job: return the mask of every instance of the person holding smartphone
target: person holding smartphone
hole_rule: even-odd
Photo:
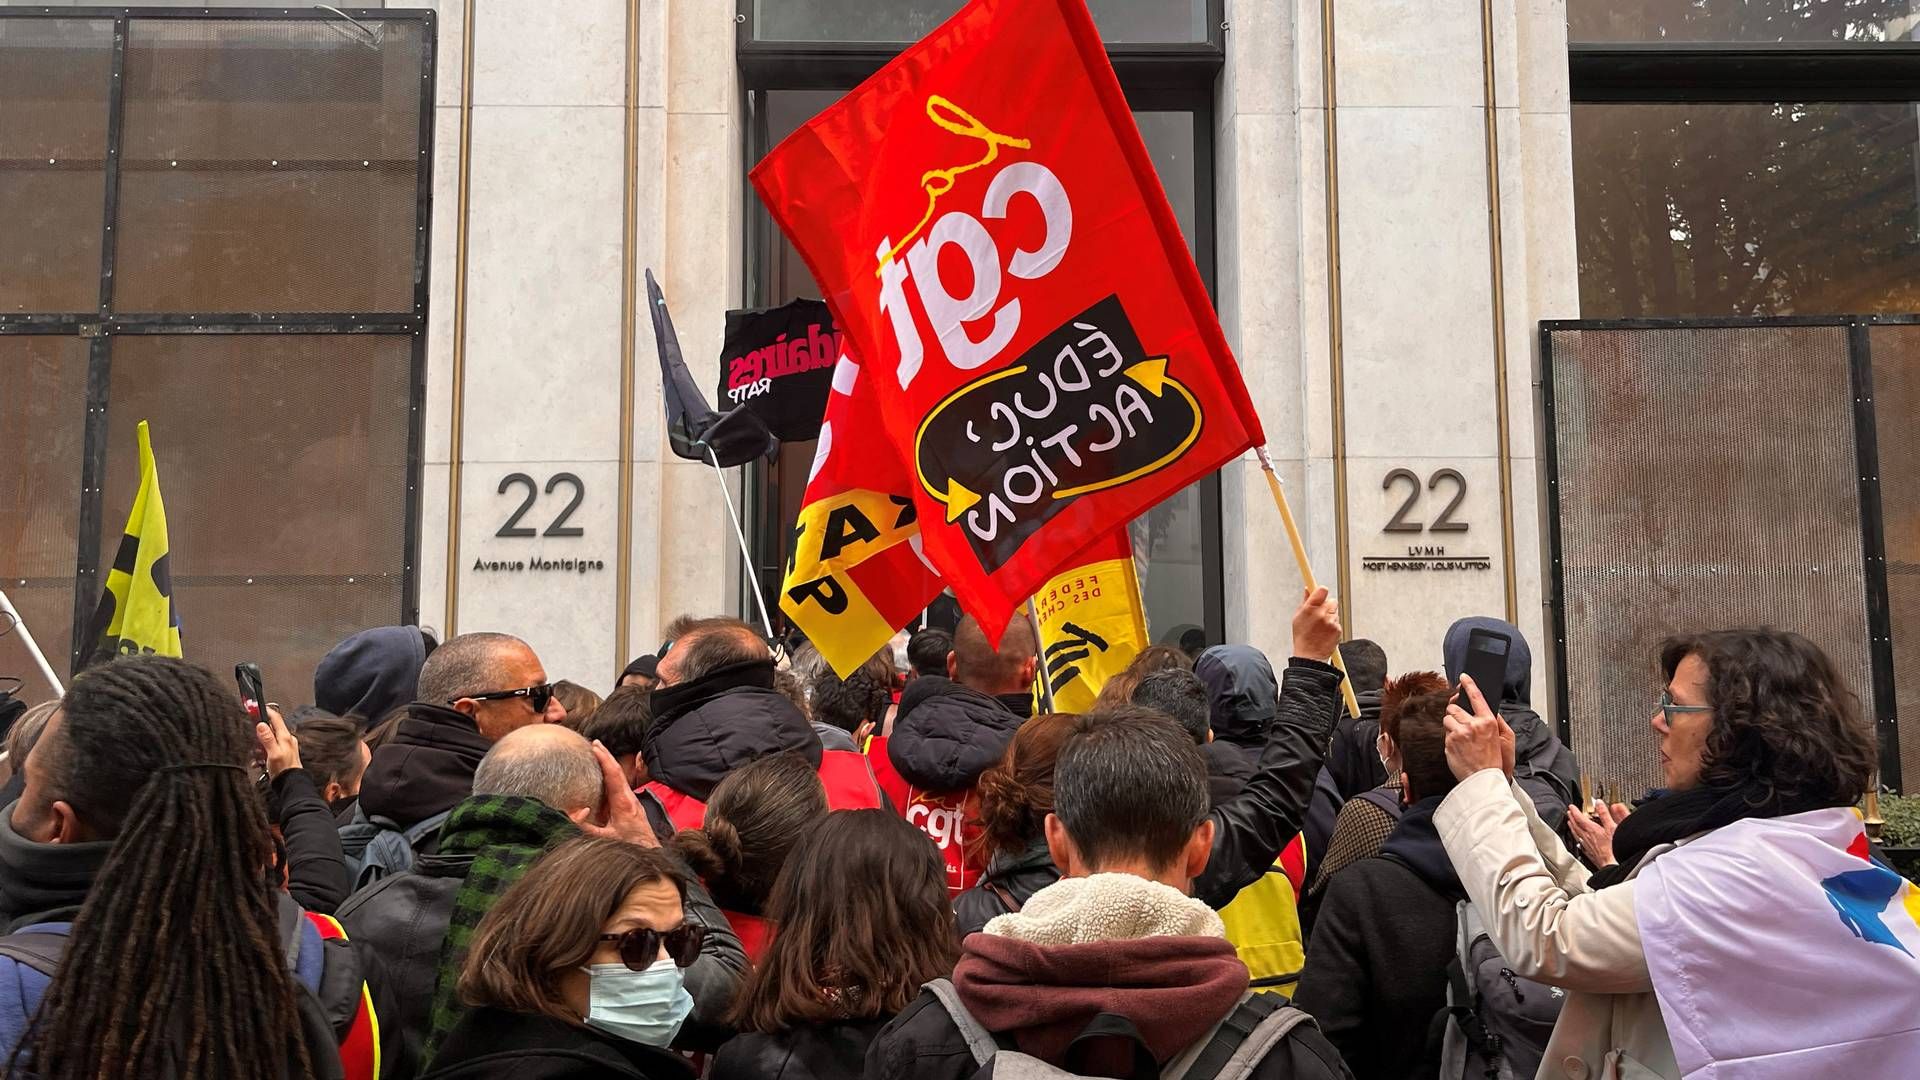
[[[1458,691],[1463,674],[1473,673],[1487,700],[1515,733],[1516,781],[1532,798],[1542,820],[1551,824],[1566,844],[1575,840],[1568,822],[1568,808],[1579,805],[1579,769],[1574,755],[1530,704],[1532,658],[1529,645],[1517,626],[1496,618],[1475,617],[1456,620],[1446,632],[1443,647],[1446,679]],[[1484,666],[1490,654],[1475,649],[1476,640],[1496,649],[1504,638],[1504,664]],[[1482,672],[1500,672],[1497,686],[1494,677],[1482,678]]]
[[[334,814],[312,776],[301,765],[298,737],[288,727],[277,704],[264,705],[266,719],[255,722],[254,733],[268,778],[267,796],[269,815],[284,845],[286,885],[290,894],[308,911],[331,915],[353,890]]]

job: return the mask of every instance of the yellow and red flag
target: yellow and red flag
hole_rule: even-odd
[[[903,465],[905,488],[875,492],[911,501],[927,561],[995,638],[1011,614],[1090,544],[1265,438],[1202,284],[1083,0],[973,0],[946,23],[783,142],[751,174],[758,192],[808,265],[859,363],[872,405],[860,413]],[[890,533],[864,508],[862,515],[882,544]]]
[[[789,540],[786,570],[779,605],[815,646],[833,669],[844,677],[870,658],[941,593],[942,581],[919,555],[918,513],[904,465],[891,445],[879,436],[878,406],[871,398],[871,383],[854,360],[843,354],[837,363],[802,508]]]

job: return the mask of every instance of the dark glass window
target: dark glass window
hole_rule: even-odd
[[[266,16],[126,8],[79,20],[36,9],[0,7],[0,289],[0,580],[60,676],[93,644],[84,634],[131,506],[137,479],[136,424],[150,422],[167,514],[175,601],[187,657],[220,672],[245,659],[261,663],[269,686],[301,694],[323,652],[355,628],[413,619],[424,350],[433,14],[416,11],[347,20],[323,10],[277,10]]]
[[[910,43],[924,36],[957,11],[965,0],[753,0],[754,36],[758,42],[863,42]],[[1208,0],[1091,0],[1088,5],[1104,39],[1110,43],[1175,42],[1192,43],[1208,41]]]
[[[1584,42],[1870,42],[1909,39],[1920,24],[1920,4],[1912,0],[1568,0],[1569,41]]]
[[[1617,317],[1911,312],[1920,309],[1920,114],[1908,103],[1575,104],[1572,123],[1582,317]]]

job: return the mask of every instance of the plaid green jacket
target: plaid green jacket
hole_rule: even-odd
[[[430,1030],[422,1063],[423,1070],[430,1062],[442,1042],[466,1011],[457,994],[458,979],[479,923],[496,902],[546,850],[581,833],[569,818],[535,799],[510,796],[473,796],[457,805],[446,818],[437,850],[444,855],[473,855],[474,861],[456,896],[440,959]]]

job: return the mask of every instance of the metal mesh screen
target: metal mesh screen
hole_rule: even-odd
[[[0,249],[0,312],[92,312],[99,304],[109,97],[111,84],[112,22],[104,20],[11,19],[0,21]]]
[[[115,550],[137,485],[136,423],[149,419],[167,516],[175,593],[186,655],[218,672],[244,659],[260,662],[271,692],[305,698],[317,663],[330,647],[355,629],[392,623],[402,610],[408,500],[411,342],[408,336],[332,335],[125,336],[114,341],[102,536],[105,559]]]
[[[381,21],[378,43],[332,20],[134,19],[126,57],[125,135],[121,163],[116,308],[136,312],[409,312],[414,310],[414,256],[419,227],[420,116],[428,30],[421,22]]]
[[[82,338],[45,336],[0,336],[0,583],[62,680],[70,667],[69,649],[74,602],[80,478],[84,447],[88,345]],[[0,648],[8,663],[22,662],[13,650]],[[17,675],[21,672],[0,667],[0,675]]]
[[[1920,790],[1920,430],[1920,325],[1875,326],[1868,331],[1871,353],[1877,442],[1893,652],[1896,713],[1900,737],[1903,786],[1909,791]]]
[[[1826,648],[1864,703],[1872,698],[1847,329],[1839,326],[1770,326],[1751,328],[1576,329],[1551,334],[1553,444],[1565,631],[1563,660],[1574,748],[1591,777],[1631,795],[1660,783],[1659,758],[1648,724],[1660,689],[1654,662],[1658,641],[1671,634],[1760,624],[1800,632]]]

